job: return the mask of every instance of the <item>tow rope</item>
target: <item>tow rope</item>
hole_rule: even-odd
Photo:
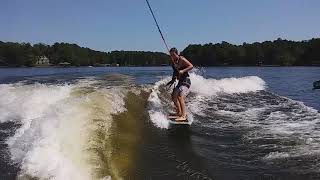
[[[148,6],[155,22],[159,32],[166,47],[168,52],[169,52],[169,48],[164,37],[162,32],[160,28],[156,18],[154,14],[152,9],[148,0],[146,0]]]

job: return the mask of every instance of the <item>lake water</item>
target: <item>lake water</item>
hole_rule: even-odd
[[[170,99],[171,90],[164,87],[172,72],[171,67],[103,67],[97,68],[0,68],[0,179],[110,179],[220,179],[224,180],[255,179],[320,179],[320,90],[312,90],[312,83],[320,78],[320,67],[216,67],[195,69],[191,74],[191,92],[187,99],[188,119],[192,122],[191,126],[171,126],[166,119],[167,112],[173,109]]]

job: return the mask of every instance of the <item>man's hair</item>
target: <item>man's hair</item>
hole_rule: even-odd
[[[177,54],[178,54],[178,50],[174,47],[170,49],[170,53],[173,52]]]

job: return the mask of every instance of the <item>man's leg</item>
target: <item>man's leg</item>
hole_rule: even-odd
[[[176,108],[176,110],[177,116],[181,116],[182,115],[182,111],[181,106],[178,99],[178,92],[174,91],[172,95],[172,101],[173,101]]]
[[[183,95],[179,95],[177,98],[179,106],[180,106],[181,110],[180,113],[181,111],[180,116],[175,120],[179,121],[179,120],[181,121],[186,120],[186,115],[185,102],[184,97]]]

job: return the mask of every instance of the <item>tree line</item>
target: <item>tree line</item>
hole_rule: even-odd
[[[220,43],[213,44],[211,43],[202,45],[198,44],[191,44],[180,53],[191,60],[194,65],[199,66],[221,66],[225,65],[238,66],[276,65],[283,66],[320,65],[320,38],[303,41],[294,41],[284,40],[280,38],[274,41],[257,42],[253,43],[244,43],[241,45],[234,45],[224,41]],[[40,43],[32,45],[27,43],[0,42],[0,65],[11,66],[34,66],[40,56],[45,56],[49,58],[51,64],[56,65],[63,62],[67,62],[74,66],[92,66],[104,64],[118,64],[121,66],[157,66],[169,63],[169,55],[159,52],[131,51],[119,51],[105,52],[97,51],[87,48],[81,47],[75,44],[63,43],[55,43],[51,45]]]
[[[280,38],[274,41],[266,41],[261,43],[257,42],[251,44],[245,43],[241,45],[235,45],[225,42],[214,44],[211,43],[202,45],[193,44],[184,49],[181,54],[190,59],[199,66],[239,65],[251,66],[262,65],[297,66],[301,66],[320,65],[320,38],[303,41],[294,41],[284,40]]]
[[[67,62],[74,66],[97,66],[109,64],[118,64],[121,66],[153,66],[160,65],[168,63],[168,55],[164,53],[158,52],[130,51],[119,51],[105,52],[97,51],[87,48],[81,47],[75,44],[63,43],[54,43],[52,46],[41,43],[36,44],[32,45],[29,43],[24,43],[2,42],[0,40],[0,65],[19,67],[20,66],[35,66],[38,59],[42,56],[46,56],[50,61],[51,65],[59,65],[59,63]]]

